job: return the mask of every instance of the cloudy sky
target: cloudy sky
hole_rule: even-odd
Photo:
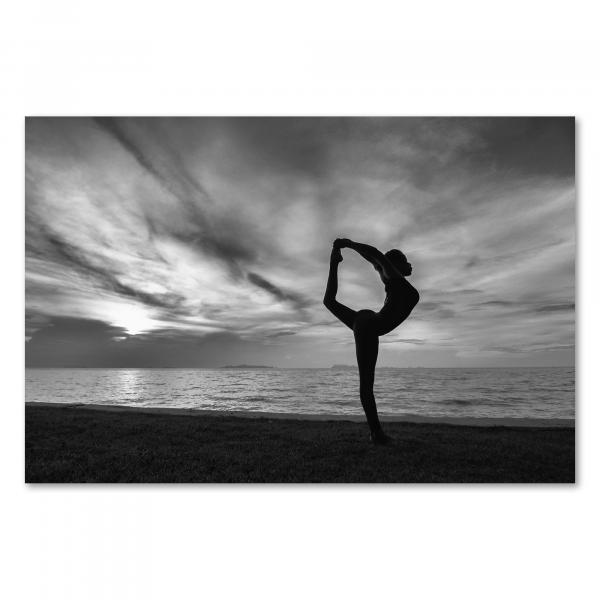
[[[354,362],[353,335],[322,306],[331,243],[335,237],[347,237],[386,249],[401,248],[414,266],[412,280],[422,299],[407,322],[380,340],[380,365],[392,366],[570,365],[574,364],[575,236],[574,121],[568,118],[30,118],[26,119],[26,361],[29,366],[207,366],[244,363],[299,367]],[[338,299],[352,308],[380,309],[385,293],[376,272],[354,252],[344,250]]]

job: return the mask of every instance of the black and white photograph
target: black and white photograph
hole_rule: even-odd
[[[410,600],[596,600],[600,494],[598,381],[600,214],[600,138],[597,11],[591,3],[481,2],[304,1],[200,2],[28,0],[6,4],[0,38],[0,150],[2,169],[2,378],[0,595],[11,600],[247,600],[406,598]]]
[[[575,120],[574,116],[516,117],[289,116],[281,117],[27,117],[25,121],[25,481],[33,483],[575,483]]]

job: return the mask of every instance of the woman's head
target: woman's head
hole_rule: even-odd
[[[412,265],[408,261],[405,255],[400,250],[396,249],[392,249],[385,253],[385,255],[399,273],[400,273],[404,276],[409,276],[412,272]]]

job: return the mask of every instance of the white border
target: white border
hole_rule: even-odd
[[[3,221],[4,311],[5,331],[1,363],[7,378],[1,436],[3,517],[1,558],[7,574],[0,584],[6,598],[96,598],[363,597],[389,593],[410,598],[593,598],[598,593],[597,556],[599,488],[595,345],[598,333],[596,267],[597,257],[599,121],[597,18],[582,1],[559,5],[509,0],[499,4],[475,2],[420,2],[409,8],[393,2],[221,2],[217,3],[112,1],[94,4],[60,0],[16,3],[3,18],[1,61],[3,203],[9,214]],[[116,486],[26,487],[23,482],[23,116],[53,114],[189,114],[576,115],[578,142],[578,486],[426,486],[286,487]]]

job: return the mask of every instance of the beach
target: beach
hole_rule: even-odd
[[[25,481],[29,483],[253,483],[573,483],[575,479],[575,421],[568,419],[431,419],[407,416],[384,420],[386,432],[396,440],[392,446],[374,446],[368,442],[368,431],[362,419],[304,415],[245,414],[179,409],[156,409],[77,404],[25,403],[26,424]]]

